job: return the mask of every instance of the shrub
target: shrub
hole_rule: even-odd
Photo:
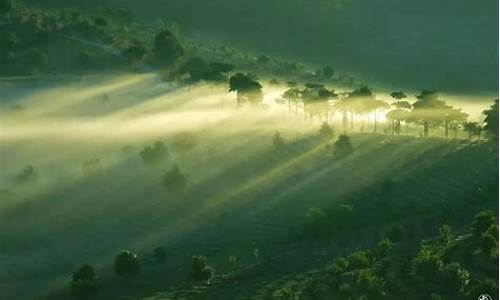
[[[333,137],[334,135],[334,131],[332,127],[325,121],[326,122],[323,122],[320,128],[319,133],[320,137],[325,139],[329,139]]]
[[[190,276],[192,280],[199,281],[207,281],[211,279],[215,274],[215,269],[207,263],[207,261],[206,257],[199,255],[197,255],[192,257],[192,268]]]
[[[131,277],[136,276],[139,272],[139,264],[137,256],[133,253],[127,250],[124,250],[117,255],[115,259],[115,273],[120,276],[124,276]]]
[[[334,144],[333,152],[334,156],[339,158],[344,157],[352,153],[353,149],[350,139],[348,136],[343,134],[339,136],[337,140]]]
[[[93,268],[89,264],[84,264],[73,273],[71,284],[71,288],[73,293],[78,297],[86,298],[90,298],[98,292],[99,288]]]
[[[177,165],[175,165],[172,169],[166,172],[163,178],[163,184],[169,189],[175,191],[181,191],[186,189],[188,184],[187,177],[183,174],[182,173]]]
[[[149,164],[157,162],[157,161],[165,158],[169,155],[168,154],[167,150],[163,142],[159,141],[156,141],[153,146],[148,146],[143,149],[140,153],[140,155],[145,164]]]
[[[314,238],[317,237],[328,236],[331,232],[331,225],[328,218],[322,209],[312,207],[314,208],[310,208],[307,214],[307,221],[306,228],[311,236]]]

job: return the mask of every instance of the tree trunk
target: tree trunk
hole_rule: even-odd
[[[395,121],[393,118],[391,125],[391,133],[393,137],[395,134],[395,130],[396,132],[395,127]]]
[[[377,130],[377,113],[375,110],[374,115],[374,131],[376,134]]]
[[[342,121],[344,133],[348,132],[347,131],[348,123],[347,115],[347,111],[344,110],[343,112]]]
[[[424,128],[424,137],[428,137],[429,127],[429,123],[426,119],[423,124]]]
[[[351,132],[352,132],[354,128],[354,123],[353,125],[354,119],[354,114],[355,113],[351,112],[350,124],[350,128]]]
[[[446,120],[445,123],[445,137],[448,138],[449,134],[449,121]]]

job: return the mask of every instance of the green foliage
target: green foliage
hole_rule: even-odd
[[[235,91],[237,92],[238,100],[238,105],[246,101],[250,103],[255,104],[261,103],[263,98],[262,89],[262,85],[254,79],[252,77],[250,74],[237,73],[229,79],[229,92]]]
[[[330,78],[334,75],[334,71],[332,67],[328,66],[325,66],[322,71],[324,77],[329,79]]]
[[[182,173],[177,165],[175,165],[171,170],[167,171],[163,177],[162,183],[170,190],[175,191],[183,191],[187,188],[188,184],[188,181],[186,176]]]
[[[469,139],[470,139],[475,136],[479,137],[481,134],[482,129],[479,123],[475,122],[465,122],[463,125],[463,130],[468,133]]]
[[[310,237],[315,238],[329,236],[332,232],[332,226],[329,219],[323,210],[320,208],[312,207],[314,208],[310,208],[306,216],[307,218],[306,229]]]
[[[139,272],[139,262],[137,256],[133,253],[125,249],[116,256],[114,266],[115,274],[119,276],[131,277],[135,277]]]
[[[122,53],[127,59],[131,64],[134,69],[136,69],[138,64],[143,60],[147,52],[147,51],[144,46],[143,46],[139,44],[134,44],[123,50]]]
[[[498,142],[499,122],[499,101],[500,100],[496,99],[491,107],[483,112],[485,116],[484,124],[484,129],[487,133],[487,134],[491,136],[493,140]]]
[[[333,129],[328,123],[329,122],[323,122],[320,128],[319,133],[320,137],[324,138],[325,139],[329,139],[333,138],[334,134],[334,130]]]
[[[156,35],[153,50],[156,60],[160,64],[169,66],[176,62],[180,57],[184,55],[184,50],[177,38],[171,32],[167,30],[163,30]]]
[[[336,142],[334,143],[333,154],[336,158],[341,158],[346,156],[352,153],[353,151],[353,147],[350,140],[349,136],[343,134],[338,137],[338,138]]]
[[[72,276],[72,280],[70,285],[74,295],[80,298],[89,299],[93,298],[99,291],[100,288],[98,283],[92,266],[86,264],[83,265],[74,272]]]
[[[159,161],[168,157],[168,152],[166,147],[163,142],[160,141],[156,141],[153,146],[146,146],[139,154],[142,159],[144,163],[149,164],[155,163]]]
[[[82,166],[82,171],[85,176],[88,176],[93,175],[101,171],[101,166],[100,159],[98,158],[93,158],[91,159],[85,160]]]
[[[215,273],[215,269],[207,263],[207,260],[205,256],[200,255],[196,255],[192,257],[192,267],[190,275],[190,278],[195,281],[208,281],[214,277]]]
[[[407,96],[404,92],[400,91],[395,91],[397,92],[393,92],[390,94],[392,98],[393,98],[399,101],[400,100],[401,100],[407,97]]]

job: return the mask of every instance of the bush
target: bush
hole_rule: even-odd
[[[124,276],[131,277],[136,276],[139,272],[139,264],[137,256],[133,253],[127,250],[124,250],[117,255],[115,259],[115,273],[120,276]]]
[[[310,236],[314,238],[319,237],[328,236],[331,232],[331,225],[328,218],[322,209],[318,208],[310,208],[307,214],[307,221],[306,228]]]
[[[320,128],[319,133],[320,137],[326,139],[331,139],[334,135],[334,131],[332,127],[326,122],[323,122]]]
[[[178,191],[182,191],[186,189],[188,185],[188,181],[186,176],[182,173],[177,165],[175,165],[172,169],[166,172],[163,178],[163,183],[169,190]]]
[[[334,156],[339,158],[344,157],[352,153],[353,149],[350,139],[347,135],[340,135],[337,140],[334,144],[333,152]]]
[[[207,281],[211,279],[215,274],[215,270],[212,266],[208,265],[206,257],[199,255],[197,255],[192,257],[192,270],[190,276],[192,280],[199,281]]]
[[[93,268],[89,264],[83,265],[74,272],[72,277],[71,286],[72,292],[78,297],[86,298],[90,298],[98,293],[99,288]]]
[[[152,146],[148,146],[143,149],[140,153],[140,155],[144,163],[149,164],[154,163],[158,161],[167,157],[168,157],[168,153],[166,148],[163,142],[158,141]]]

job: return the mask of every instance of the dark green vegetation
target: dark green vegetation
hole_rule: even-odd
[[[498,88],[498,0],[471,1],[467,0],[428,0],[412,1],[390,0],[234,0],[229,3],[225,0],[171,0],[167,1],[153,0],[95,0],[77,1],[45,0],[29,0],[32,4],[53,7],[67,6],[81,8],[96,14],[107,11],[112,7],[121,12],[126,11],[137,20],[148,22],[167,19],[188,36],[207,41],[220,41],[259,53],[281,55],[295,60],[318,65],[319,72],[326,66],[356,75],[363,82],[384,84],[389,90],[395,86],[415,90],[423,87],[438,88],[446,92],[457,91],[472,93],[488,91],[496,93]]]
[[[418,86],[418,92],[403,85],[389,90],[359,80],[327,61],[316,68],[277,57],[204,42],[180,33],[176,23],[140,18],[152,7],[181,7],[175,0],[133,11],[113,6],[114,1],[76,1],[65,7],[57,0],[40,0],[37,9],[20,1],[0,0],[0,115],[1,121],[0,227],[0,298],[53,300],[184,299],[216,300],[385,299],[475,299],[480,293],[498,294],[498,102],[476,103],[473,95],[470,101],[457,101],[458,96]],[[232,5],[229,20],[247,7]],[[274,12],[277,4],[269,4],[263,14]],[[290,0],[289,10],[302,1]],[[358,5],[355,0],[338,6]],[[324,11],[316,11],[315,17],[322,18]],[[124,8],[136,2],[122,1]],[[210,2],[217,9],[221,1]]]

